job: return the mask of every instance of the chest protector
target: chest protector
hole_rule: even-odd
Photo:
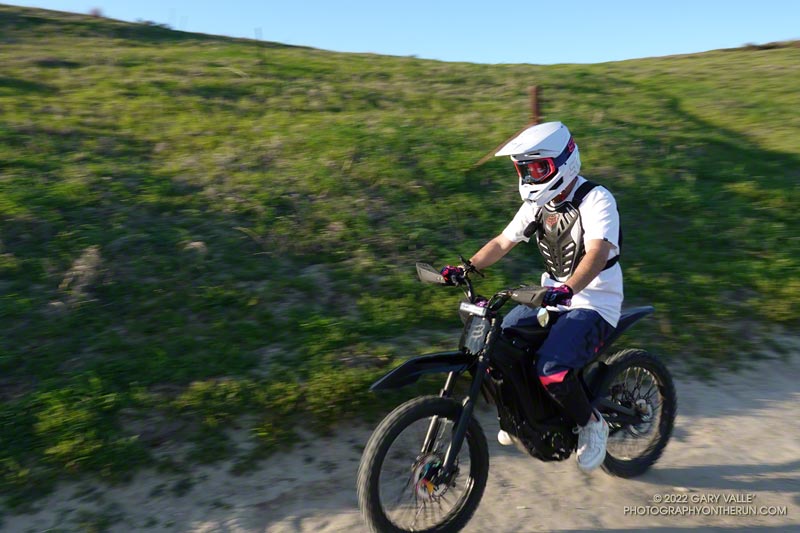
[[[571,201],[562,203],[557,206],[552,206],[548,203],[537,211],[535,220],[525,229],[524,234],[528,238],[535,236],[538,248],[544,260],[546,270],[553,279],[562,282],[567,280],[573,273],[578,264],[585,254],[583,239],[584,232],[578,207],[588,192],[598,185],[592,182],[586,181],[576,191]],[[610,268],[619,261],[619,254],[608,261],[603,270]],[[619,244],[621,246],[621,230]]]

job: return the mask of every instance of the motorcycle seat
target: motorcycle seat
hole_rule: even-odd
[[[541,343],[547,335],[549,330],[538,325],[533,325],[529,326],[514,326],[506,328],[503,330],[505,334],[511,338],[518,338],[530,345]]]
[[[632,325],[640,319],[654,312],[653,306],[642,306],[623,310],[617,326],[611,333],[606,341],[601,353],[607,348],[625,331]],[[539,346],[547,335],[550,328],[543,328],[537,324],[526,326],[515,326],[504,328],[503,332],[510,338],[517,338],[521,340],[526,344],[530,346]]]

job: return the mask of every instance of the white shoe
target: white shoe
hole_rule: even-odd
[[[606,447],[609,431],[609,425],[595,409],[595,414],[600,420],[596,422],[590,420],[586,425],[577,427],[578,439],[577,460],[578,466],[582,471],[587,472],[594,470],[602,464],[605,458],[606,452]]]
[[[508,433],[503,430],[498,431],[497,439],[498,441],[501,445],[506,446],[513,444],[512,438],[511,437]]]

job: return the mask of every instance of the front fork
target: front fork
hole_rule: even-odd
[[[488,368],[491,350],[494,344],[494,339],[497,334],[497,318],[492,318],[491,327],[481,354],[479,355],[475,371],[468,394],[464,399],[461,412],[458,420],[453,429],[453,435],[437,477],[442,480],[449,480],[455,470],[456,459],[462,446],[474,409],[475,404],[479,396],[484,377]],[[434,416],[431,420],[421,452],[425,454],[431,453],[441,426],[440,417]],[[440,397],[446,398],[451,396],[457,374],[451,371],[448,375],[444,388],[440,392]]]
[[[431,453],[441,426],[438,416],[432,416],[430,424],[421,450],[421,454],[424,455]],[[445,398],[449,398],[452,394],[452,393],[457,375],[455,372],[450,372],[447,377],[444,388],[440,392],[440,397]]]

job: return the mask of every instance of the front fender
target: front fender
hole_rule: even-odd
[[[370,387],[370,391],[400,388],[416,382],[422,375],[432,373],[448,373],[453,372],[460,373],[467,369],[474,361],[474,356],[470,356],[460,351],[449,351],[427,354],[412,358],[383,376]]]

